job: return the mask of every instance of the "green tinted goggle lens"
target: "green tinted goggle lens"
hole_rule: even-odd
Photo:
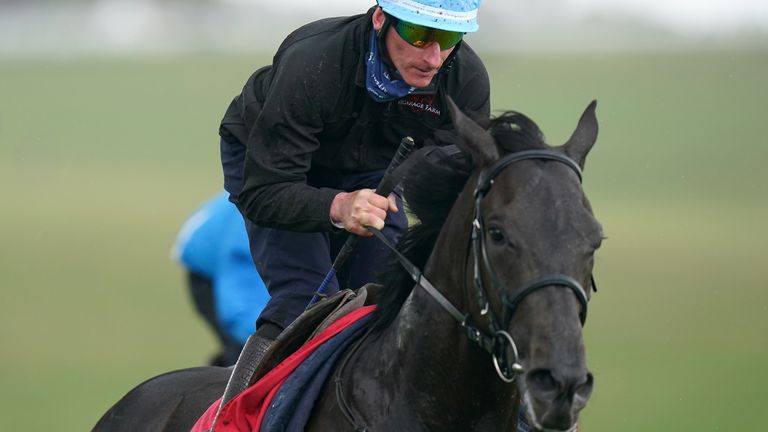
[[[438,43],[441,50],[451,49],[462,40],[464,33],[441,30],[413,24],[399,20],[395,26],[396,32],[407,42],[413,46],[423,48],[434,42]]]

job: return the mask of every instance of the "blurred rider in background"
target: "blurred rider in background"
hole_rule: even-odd
[[[185,270],[188,287],[196,309],[215,333],[220,343],[220,351],[208,363],[215,366],[229,366],[234,364],[247,339],[255,330],[256,319],[269,299],[269,294],[253,263],[243,219],[237,208],[228,199],[228,193],[222,192],[206,202],[187,219],[182,226],[172,250],[172,258],[179,262]]]

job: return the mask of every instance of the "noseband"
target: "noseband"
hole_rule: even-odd
[[[523,285],[514,297],[510,298],[503,289],[503,285],[491,265],[484,242],[484,228],[480,205],[498,175],[511,164],[518,161],[531,159],[556,161],[564,164],[573,170],[581,182],[582,174],[579,165],[567,156],[550,150],[527,150],[506,155],[481,171],[474,193],[475,202],[471,238],[473,249],[473,260],[474,282],[477,300],[482,316],[488,316],[489,322],[490,334],[471,323],[469,314],[461,312],[424,277],[421,271],[396,249],[380,231],[369,228],[395,255],[417,284],[423,288],[450,314],[459,322],[468,338],[492,355],[495,369],[502,380],[509,383],[513,382],[524,369],[519,363],[517,347],[511,335],[500,325],[498,319],[489,305],[487,293],[482,277],[481,266],[490,277],[497,294],[503,302],[503,324],[508,325],[516,308],[526,296],[540,289],[552,286],[565,287],[574,292],[581,306],[580,319],[583,326],[586,319],[588,296],[578,281],[568,275],[554,274],[541,276]]]

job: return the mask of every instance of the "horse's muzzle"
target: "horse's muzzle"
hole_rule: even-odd
[[[528,419],[535,430],[542,432],[552,432],[575,431],[580,411],[584,408],[591,394],[593,383],[593,376],[589,372],[573,368],[574,369],[556,371],[545,369],[535,369],[525,374],[519,383],[526,407]]]

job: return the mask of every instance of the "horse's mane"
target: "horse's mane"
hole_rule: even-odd
[[[433,151],[434,148],[424,147],[410,156],[417,159],[402,182],[403,197],[409,211],[417,221],[403,235],[398,244],[398,250],[420,269],[424,267],[451,208],[472,172],[472,163],[464,154],[457,157]],[[377,281],[385,286],[379,298],[378,305],[372,328],[376,333],[387,327],[395,318],[414,286],[413,280],[394,255],[391,253]],[[518,112],[510,111],[490,120],[488,131],[496,142],[501,154],[505,154],[530,149],[546,147],[543,135],[538,126],[528,117]],[[441,134],[437,137],[441,145],[451,144],[458,139],[455,135]]]

